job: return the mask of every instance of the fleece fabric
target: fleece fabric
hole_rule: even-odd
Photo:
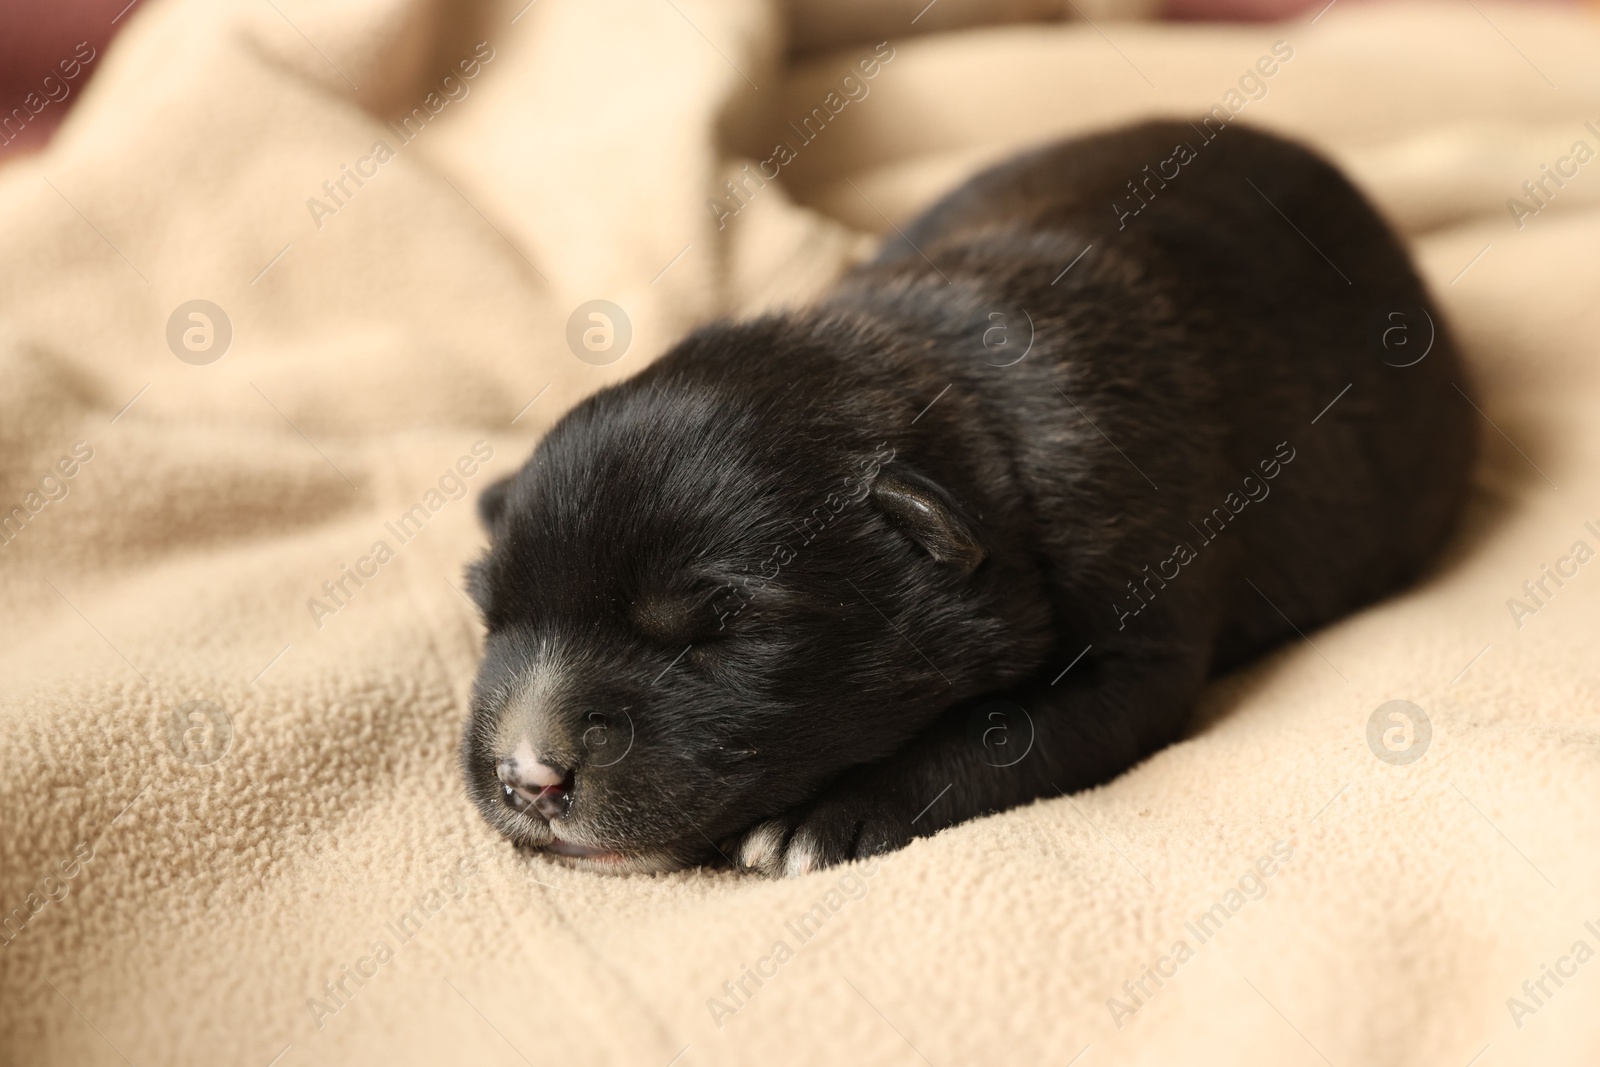
[[[1115,3],[1063,22],[1056,4],[736,1],[151,0],[78,82],[83,97],[48,150],[0,169],[0,926],[0,1062],[24,1064],[1046,1064],[1558,1065],[1600,1062],[1600,669],[1600,63],[1600,22],[1580,7],[1336,3],[1290,25],[1197,27],[1114,20]],[[1213,684],[1187,738],[1102,788],[967,823],[870,864],[775,883],[712,870],[610,878],[512,852],[464,800],[454,756],[482,632],[460,574],[483,546],[472,501],[578,399],[637,370],[698,322],[805,302],[924,204],[987,162],[1044,140],[1154,115],[1212,110],[1305,139],[1341,164],[1403,232],[1464,350],[1484,446],[1469,518],[1432,576]],[[1426,322],[1379,323],[1387,354],[1426,351]]]

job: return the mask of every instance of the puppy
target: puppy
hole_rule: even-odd
[[[479,508],[493,545],[468,576],[488,630],[461,753],[468,792],[491,824],[514,841],[603,870],[660,871],[717,859],[778,876],[885,852],[970,818],[1101,784],[1180,736],[1207,678],[1399,588],[1435,558],[1463,503],[1475,443],[1456,352],[1396,237],[1334,167],[1299,145],[1252,129],[1157,122],[1051,145],[986,171],[942,199],[809,310],[705,326],[630,380],[588,398],[553,427],[522,471],[485,491]]]

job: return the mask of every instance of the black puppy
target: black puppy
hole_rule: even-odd
[[[493,546],[469,577],[489,630],[461,755],[469,792],[488,820],[512,840],[611,870],[661,870],[724,856],[741,866],[790,875],[895,848],[969,818],[1104,782],[1180,735],[1207,677],[1398,588],[1436,556],[1463,502],[1475,439],[1456,354],[1401,246],[1363,197],[1330,165],[1290,141],[1210,120],[1210,128],[1159,122],[1052,145],[987,171],[948,195],[810,310],[703,327],[634,378],[585,400],[549,433],[521,472],[486,491],[480,506]]]

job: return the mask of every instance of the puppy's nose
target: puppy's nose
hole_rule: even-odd
[[[525,811],[530,807],[547,820],[565,814],[572,771],[540,758],[525,740],[513,754],[500,760],[497,765],[497,776],[502,784],[505,802],[518,811]]]
[[[501,762],[502,779],[508,772],[516,783],[535,790],[561,785],[569,773],[569,769],[555,764],[537,754],[529,742],[523,741],[512,755]]]

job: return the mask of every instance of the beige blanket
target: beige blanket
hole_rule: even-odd
[[[780,7],[761,0],[171,2],[136,8],[53,147],[0,172],[0,678],[0,1061],[22,1064],[1055,1064],[1553,1065],[1600,1062],[1600,672],[1600,324],[1600,24],[1575,8],[1333,5],[1313,23],[1214,29],[1107,21],[975,26],[1040,15],[1056,4],[904,3]],[[611,879],[512,854],[463,799],[453,753],[481,631],[459,575],[481,546],[471,501],[580,396],[636,370],[698,321],[806,299],[885,231],[977,165],[1035,141],[1148,115],[1217,107],[1309,140],[1339,159],[1406,233],[1469,355],[1486,445],[1471,522],[1434,579],[1214,685],[1193,736],[1104,788],[963,825],[866,867],[774,883],[709,872]],[[594,299],[617,305],[605,324],[574,312]],[[1293,57],[1251,73],[1280,40]]]

